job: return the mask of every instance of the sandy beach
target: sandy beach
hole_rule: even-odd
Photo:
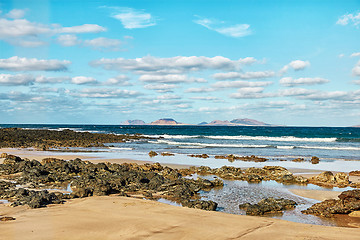
[[[93,197],[73,200],[63,205],[58,205],[40,209],[28,209],[24,207],[10,208],[1,207],[1,212],[16,217],[15,221],[0,223],[0,239],[121,239],[270,239],[358,239],[360,229],[331,227],[301,224],[268,218],[234,215],[172,206],[152,201],[114,196],[106,196],[104,197]]]
[[[31,209],[25,206],[21,206],[13,208],[0,203],[0,215],[15,217],[16,221],[0,222],[0,239],[125,239],[262,239],[271,237],[271,239],[358,239],[360,229],[339,227],[328,227],[290,222],[271,218],[236,215],[173,206],[153,201],[115,196],[111,196],[82,198],[69,200],[62,205],[51,205],[45,208],[37,209]],[[5,152],[32,159],[41,159],[47,157],[54,157],[66,159],[83,158],[93,162],[109,161],[119,163],[127,162],[146,163],[128,159],[106,159],[90,158],[79,153],[50,155],[39,152],[14,149],[0,149],[0,152]],[[298,189],[289,190],[296,195],[321,201],[330,198],[336,198],[340,192],[332,191]],[[303,171],[299,170],[298,175]]]

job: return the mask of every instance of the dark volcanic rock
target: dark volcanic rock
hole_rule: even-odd
[[[77,132],[67,129],[60,131],[54,131],[42,129],[31,129],[9,128],[0,129],[0,148],[34,147],[40,150],[48,150],[49,148],[68,147],[104,147],[104,143],[109,143],[122,142],[132,140],[146,139],[146,137],[137,134],[133,135],[122,135],[108,134],[84,132]]]
[[[188,201],[190,200],[185,200],[181,202],[182,205],[186,207],[200,209],[210,211],[215,211],[217,207],[217,203],[210,200],[211,201],[200,200]]]
[[[314,204],[314,205],[307,209],[302,211],[302,213],[307,214],[318,215],[316,216],[332,217],[334,213],[335,214],[346,214],[350,213],[354,211],[360,210],[360,190],[351,190],[343,192],[338,196],[340,198],[338,199],[334,199],[326,200],[322,202]]]
[[[17,220],[15,218],[6,216],[2,216],[1,218],[0,216],[0,221],[10,221]]]
[[[297,204],[295,201],[287,199],[282,198],[278,199],[270,198],[265,198],[267,199],[263,199],[256,204],[253,204],[247,203],[239,205],[239,209],[245,210],[247,215],[251,215],[255,216],[274,213],[280,213],[285,210],[294,209]]]

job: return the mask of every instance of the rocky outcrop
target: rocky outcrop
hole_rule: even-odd
[[[256,204],[253,204],[247,203],[239,205],[239,209],[245,210],[247,215],[259,216],[260,215],[269,214],[282,213],[282,211],[292,209],[298,204],[295,201],[287,199],[282,198],[278,199],[270,198],[265,198],[267,199],[263,199]]]
[[[191,154],[187,156],[191,157],[200,158],[204,158],[205,159],[210,157],[206,154]]]
[[[215,159],[226,159],[230,162],[234,162],[236,160],[244,161],[257,162],[264,162],[268,160],[269,159],[258,157],[253,155],[249,156],[238,156],[231,154],[227,155],[217,155],[216,154]]]
[[[71,147],[105,147],[104,143],[118,143],[132,140],[147,139],[149,138],[138,134],[132,135],[122,135],[108,134],[84,132],[77,132],[67,129],[60,131],[54,131],[42,129],[30,129],[8,128],[0,129],[0,148],[22,148],[33,147],[39,150],[49,150],[50,148]]]
[[[340,199],[334,199],[326,200],[322,202],[314,204],[314,205],[307,209],[302,211],[302,213],[306,214],[310,214],[319,216],[328,217],[333,217],[334,214],[348,214],[354,211],[356,211],[360,210],[360,190],[349,190],[351,191],[346,191],[341,193],[338,197]]]
[[[17,220],[13,217],[4,216],[0,217],[0,221],[10,221]]]
[[[141,165],[128,163],[122,164],[100,163],[96,164],[78,159],[68,161],[52,158],[47,158],[40,162],[33,160],[23,159],[10,155],[6,155],[5,164],[0,164],[0,174],[2,178],[11,177],[12,182],[0,181],[0,199],[5,199],[11,202],[11,206],[26,205],[32,208],[36,208],[43,207],[49,204],[58,204],[69,198],[80,198],[94,196],[102,196],[112,194],[118,194],[122,196],[142,196],[151,199],[163,198],[175,201],[181,203],[185,206],[209,210],[216,210],[216,204],[210,201],[200,201],[198,192],[202,190],[209,190],[212,188],[222,186],[223,182],[218,179],[211,181],[204,179],[191,179],[183,178],[181,174],[178,170],[162,166],[158,163]],[[70,186],[72,191],[69,195],[59,191],[51,192],[42,189],[64,188],[64,186]]]
[[[319,185],[330,186],[346,187],[347,186],[350,184],[349,177],[347,174],[340,172],[335,174],[335,175],[330,171],[325,171],[316,176],[309,178],[309,182]]]
[[[262,168],[257,168],[253,167],[243,170],[239,168],[227,166],[224,166],[220,168],[211,169],[210,167],[202,166],[200,167],[191,167],[188,169],[180,169],[179,172],[183,175],[188,175],[196,173],[202,175],[215,175],[224,179],[231,180],[241,180],[251,182],[259,182],[263,181],[274,180],[278,182],[292,184],[305,184],[309,181],[307,179],[301,176],[295,176],[285,168],[278,166],[266,166]]]

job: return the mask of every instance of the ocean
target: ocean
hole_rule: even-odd
[[[83,159],[94,157],[106,159],[130,159],[172,164],[207,166],[214,168],[218,168],[225,165],[239,167],[262,167],[268,165],[285,167],[289,169],[301,169],[301,173],[313,173],[312,170],[323,170],[348,172],[354,170],[360,170],[360,128],[320,127],[277,127],[243,126],[138,126],[112,125],[65,125],[1,124],[0,128],[15,127],[29,129],[48,129],[57,131],[67,129],[97,133],[130,134],[141,134],[151,138],[138,141],[132,141],[124,143],[114,143],[108,144],[108,148],[91,148],[91,152],[79,152]],[[336,222],[310,215],[305,215],[300,212],[319,201],[298,196],[290,192],[290,188],[303,189],[343,191],[352,189],[348,187],[327,189],[311,184],[305,186],[281,184],[274,181],[265,181],[258,183],[249,183],[245,181],[224,181],[224,187],[220,189],[214,189],[200,192],[201,198],[205,200],[213,200],[219,204],[217,211],[235,214],[245,214],[238,206],[243,203],[248,202],[255,203],[266,197],[282,197],[294,200],[298,203],[296,209],[287,211],[282,215],[271,217],[297,222],[322,225],[337,226]],[[226,155],[228,154],[246,156],[253,155],[270,159],[265,162],[249,162],[239,161],[230,162],[226,159],[215,159],[215,155]],[[148,154],[150,150],[158,153],[167,152],[174,153],[174,156],[163,156],[159,155],[151,158]],[[208,154],[209,158],[205,159],[190,157],[189,154]],[[309,161],[313,155],[320,158],[320,164],[313,164]],[[73,155],[73,152],[48,152],[52,154]],[[308,161],[302,162],[294,162],[290,160],[301,157]],[[169,200],[160,199],[165,203],[177,205]],[[215,176],[205,176],[205,178],[211,179]],[[86,151],[90,149],[79,149]]]
[[[287,167],[301,168],[307,164],[309,168],[316,168],[309,163],[285,163],[296,158],[303,158],[308,161],[313,155],[319,157],[321,161],[317,168],[324,166],[325,170],[347,171],[357,166],[360,168],[360,135],[360,128],[342,127],[274,127],[252,126],[156,126],[146,125],[142,126],[124,125],[63,125],[21,124],[1,124],[0,127],[16,127],[30,129],[46,129],[57,130],[70,129],[76,131],[87,131],[97,133],[130,134],[141,134],[154,139],[123,143],[112,143],[110,148],[100,150],[108,152],[108,156],[119,158],[130,158],[140,160],[149,160],[148,151],[175,153],[175,157],[156,157],[150,160],[162,162],[170,161],[173,163],[182,164],[207,165],[211,167],[220,167],[224,164],[238,166],[249,166],[250,163],[231,163],[218,159],[212,159],[216,155],[223,155],[232,154],[242,156],[248,156],[253,155],[270,159],[266,165],[278,164]],[[349,167],[343,166],[350,169],[338,169],[330,163],[339,162],[352,162]],[[208,154],[211,159],[206,160],[189,158],[188,154]],[[260,163],[252,163],[251,165],[265,165]]]

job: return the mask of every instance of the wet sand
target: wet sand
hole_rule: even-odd
[[[290,222],[269,218],[235,215],[218,212],[213,212],[172,206],[153,201],[115,196],[106,196],[70,200],[63,205],[54,205],[46,208],[36,209],[30,209],[25,206],[13,208],[9,207],[5,204],[0,204],[0,215],[15,217],[16,221],[0,222],[0,239],[143,239],[263,239],[267,238],[274,239],[358,239],[360,229],[319,226]],[[14,149],[0,149],[0,153],[4,152],[25,158],[41,160],[46,157],[55,157],[63,159],[70,159],[79,158],[95,162],[114,162],[118,163],[131,162],[142,164],[147,162],[128,159],[112,159],[90,158],[80,153],[63,154],[48,152],[31,151]],[[290,191],[297,195],[322,201],[329,198],[336,198],[340,192],[302,189],[291,189]],[[307,174],[311,171],[303,169],[293,169],[296,174]],[[172,167],[188,167],[180,165],[168,164]],[[316,171],[309,174],[317,174]]]
[[[360,229],[331,227],[301,224],[268,218],[234,215],[217,212],[209,212],[201,210],[177,207],[152,201],[114,196],[107,196],[103,197],[93,197],[73,200],[63,205],[55,205],[47,208],[37,209],[26,209],[26,207],[8,208],[4,211],[5,206],[0,206],[0,212],[16,218],[16,221],[0,222],[0,238],[9,240],[16,239],[94,239],[350,239],[358,239]]]

